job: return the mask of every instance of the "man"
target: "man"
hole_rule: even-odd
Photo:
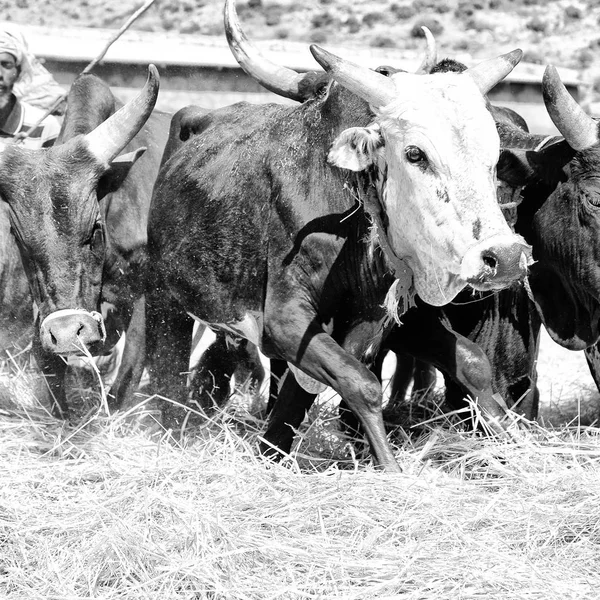
[[[28,103],[18,99],[14,93],[13,89],[28,64],[24,45],[18,37],[7,31],[0,31],[0,151],[8,144],[17,142],[28,148],[36,149],[51,146],[57,138],[60,128],[58,120],[52,115],[43,118],[45,111]],[[29,131],[28,137],[19,141],[14,138]]]

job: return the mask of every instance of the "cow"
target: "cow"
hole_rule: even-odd
[[[143,368],[143,355],[139,353],[145,333],[143,291],[140,284],[146,235],[146,220],[152,186],[168,134],[169,115],[153,112],[159,85],[158,71],[152,64],[148,70],[148,80],[138,96],[120,108],[109,87],[94,75],[83,75],[74,82],[68,96],[66,113],[56,145],[44,150],[30,150],[11,144],[0,156],[0,195],[10,214],[10,221],[38,311],[33,340],[33,353],[42,371],[48,376],[55,403],[54,412],[67,417],[68,411],[63,384],[66,357],[82,352],[82,346],[93,354],[103,350],[114,340],[106,340],[106,326],[99,309],[102,301],[111,302],[128,330],[123,368],[116,383],[112,404],[116,405],[130,393]]]
[[[525,222],[522,231],[536,245],[536,263],[529,278],[531,294],[545,327],[554,341],[569,350],[584,350],[594,379],[599,382],[600,296],[600,218],[597,210],[600,205],[600,138],[598,121],[586,114],[562,84],[555,66],[548,66],[543,77],[544,102],[552,120],[564,139],[552,140],[536,152],[513,153],[514,170],[528,181],[520,211]]]
[[[378,338],[388,314],[393,315],[399,303],[409,305],[414,290],[424,301],[437,306],[448,302],[469,283],[479,290],[501,289],[526,275],[530,258],[528,245],[510,230],[496,202],[494,176],[499,150],[498,136],[483,95],[513,68],[523,54],[519,50],[488,61],[463,73],[431,76],[402,73],[388,77],[353,64],[313,45],[310,52],[333,79],[316,99],[297,106],[241,105],[204,116],[197,132],[164,163],[155,185],[149,218],[147,312],[148,357],[153,392],[185,400],[185,379],[180,374],[187,366],[191,328],[194,318],[256,343],[268,357],[283,359],[311,379],[334,388],[356,413],[367,434],[377,464],[392,471],[399,469],[386,439],[381,412],[381,385],[358,358],[367,350],[359,340]],[[179,416],[170,403],[164,403],[163,417],[177,424]],[[234,11],[233,3],[226,2],[226,13]],[[391,309],[381,307],[387,296]]]
[[[499,129],[503,147],[498,167],[498,176],[510,185],[522,187],[522,199],[518,207],[515,228],[532,245],[535,262],[531,268],[525,289],[519,291],[518,301],[523,307],[520,320],[514,313],[507,312],[513,333],[524,332],[527,350],[524,354],[520,368],[523,378],[511,399],[525,392],[527,369],[533,369],[539,337],[540,321],[544,325],[553,340],[567,349],[584,350],[593,377],[598,385],[600,381],[600,354],[598,347],[600,308],[599,254],[597,241],[600,234],[600,222],[596,213],[600,188],[597,175],[600,165],[600,139],[598,133],[598,122],[587,115],[566,90],[554,66],[547,66],[542,83],[544,101],[550,117],[563,137],[532,135],[506,123],[500,124]],[[493,357],[507,352],[507,342],[500,343],[491,336],[494,343],[486,346],[493,364],[504,364],[507,356]],[[537,396],[527,398],[525,407],[535,417]],[[495,332],[493,327],[480,327],[484,335]],[[456,311],[456,307],[445,307],[444,312]],[[519,365],[513,360],[511,366],[518,369]],[[515,305],[513,301],[508,307],[514,311]],[[503,291],[498,297],[508,294]]]
[[[403,326],[393,330],[385,342],[385,348],[395,350],[399,358],[398,366],[392,378],[390,396],[393,404],[403,399],[413,374],[416,378],[413,390],[421,393],[434,385],[435,377],[428,365],[433,364],[446,375],[446,400],[452,409],[463,407],[462,398],[467,394],[474,398],[492,395],[530,420],[537,418],[539,395],[536,384],[536,363],[541,321],[522,284],[518,283],[496,293],[475,296],[465,289],[452,303],[440,308],[421,306],[411,311],[403,317]],[[498,129],[502,148],[509,148],[515,145],[533,149],[546,140],[546,136],[530,135],[525,120],[513,110],[488,104]],[[515,197],[518,201],[520,188],[515,189],[502,180],[503,160],[503,155],[499,167],[498,198],[514,228],[516,218]],[[462,64],[451,59],[443,59],[432,68],[431,73],[452,71],[461,72],[467,68]],[[381,371],[384,351],[375,361],[377,372]]]
[[[403,325],[394,329],[385,342],[386,348],[393,348],[406,359],[432,362],[448,375],[448,398],[455,408],[461,406],[464,395],[469,394],[490,410],[499,402],[504,407],[506,403],[529,419],[536,418],[538,399],[535,366],[539,333],[539,319],[521,284],[496,294],[486,294],[484,298],[474,299],[469,291],[462,292],[455,302],[443,309],[424,305],[410,310],[402,319]],[[238,24],[234,27],[226,27],[230,47],[237,61],[248,74],[264,86],[279,95],[301,101],[314,96],[323,84],[322,74],[298,75],[268,61],[238,31]],[[520,115],[510,109],[487,104],[501,134],[501,143],[512,145],[514,138],[527,131],[527,125]],[[467,67],[451,59],[436,60],[435,40],[425,28],[428,41],[426,57],[418,70],[426,73],[463,72]],[[296,422],[290,417],[298,404],[288,390],[281,402],[277,413],[286,424],[275,425],[276,418],[272,419],[273,428],[291,433],[303,416],[302,411],[296,412]],[[426,389],[434,381],[430,368],[422,368],[420,385]],[[343,420],[349,430],[356,430],[357,423],[352,414],[342,410]],[[370,357],[376,373],[381,373],[383,352],[377,357]],[[376,71],[389,75],[399,72],[397,68],[385,66]],[[272,381],[268,413],[273,408],[275,387]],[[536,147],[543,138],[532,140],[528,135],[525,142]],[[399,377],[394,377],[395,385],[402,386]],[[286,435],[286,446],[291,443],[290,435]],[[280,365],[277,369],[279,375],[283,374]],[[312,87],[306,85],[305,79],[311,82]],[[454,306],[465,303],[468,307]],[[508,187],[501,182],[501,189]]]
[[[234,343],[221,332],[216,331],[216,341],[209,347],[193,367],[193,380],[198,391],[205,391],[195,395],[203,401],[197,406],[205,412],[224,404],[229,397],[231,366],[235,364],[236,381],[249,382],[251,386],[259,387],[265,375],[256,346],[244,339]],[[232,53],[244,71],[267,89],[281,96],[300,102],[315,98],[319,91],[330,79],[326,73],[309,72],[299,77],[292,72],[266,60],[246,39],[234,39],[230,33],[232,28],[226,27]],[[163,156],[163,163],[179,147],[192,136],[202,132],[197,130],[207,110],[197,106],[189,106],[178,111],[172,119],[169,140]],[[435,39],[429,29],[423,25],[422,29],[426,42],[426,52],[415,73],[430,73],[437,63],[437,49]],[[270,413],[279,391],[279,385],[288,366],[285,361],[271,360],[269,397],[266,413]],[[389,66],[378,66],[375,71],[387,75],[400,70]],[[192,352],[198,342],[206,327],[201,327],[192,339]],[[227,362],[230,366],[224,367]]]

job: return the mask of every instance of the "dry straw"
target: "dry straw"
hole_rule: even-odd
[[[600,580],[600,438],[598,429],[516,430],[505,440],[490,439],[465,431],[448,420],[433,420],[419,435],[409,428],[398,438],[397,457],[404,470],[402,476],[381,473],[338,432],[334,409],[329,405],[315,406],[292,454],[277,465],[260,458],[256,450],[265,423],[247,412],[247,397],[214,414],[205,425],[176,438],[157,426],[151,398],[126,414],[107,416],[97,408],[70,424],[56,420],[39,406],[7,404],[0,412],[0,597],[26,599],[205,599],[209,600],[384,599],[597,599]],[[139,425],[150,420],[155,427]]]

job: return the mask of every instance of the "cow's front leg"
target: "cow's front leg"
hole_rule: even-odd
[[[382,414],[382,388],[376,377],[366,366],[336,343],[331,336],[324,332],[320,324],[314,321],[304,326],[300,322],[285,318],[276,323],[266,325],[267,334],[274,346],[278,348],[278,354],[316,380],[334,389],[343,399],[359,420],[366,434],[376,461],[381,466],[390,471],[400,471],[386,436]],[[277,312],[281,315],[297,315],[298,311],[285,308]]]
[[[146,347],[145,302],[145,297],[141,296],[134,301],[132,314],[128,324],[122,358],[116,379],[110,391],[108,398],[108,402],[110,410],[119,410],[125,402],[126,405],[133,404],[134,395],[138,388],[145,367]]]
[[[443,323],[438,315],[426,315],[426,319],[421,318],[423,313],[413,313],[416,318],[407,318],[403,325],[393,331],[386,340],[386,344],[394,353],[407,352],[417,359],[432,364],[458,384],[466,394],[470,395],[479,407],[486,422],[492,430],[500,433],[504,430],[501,424],[507,414],[494,397],[492,386],[492,371],[488,357],[478,345],[462,335],[457,333]]]
[[[594,345],[587,348],[584,352],[589,369],[593,379],[599,391],[600,391],[600,342]]]
[[[240,338],[231,339],[231,336],[221,331],[217,331],[215,341],[205,351],[195,366],[191,382],[191,400],[199,406],[204,412],[211,411],[217,407],[223,407],[230,396],[230,390],[231,378],[237,367],[240,353],[239,346],[245,347],[247,341]]]
[[[147,358],[151,384],[151,393],[158,395],[162,413],[163,423],[166,427],[181,428],[189,414],[185,406],[187,402],[187,379],[189,368],[193,321],[181,308],[179,304],[169,298],[166,292],[157,290],[146,295]]]

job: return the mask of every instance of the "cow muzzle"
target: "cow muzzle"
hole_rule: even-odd
[[[42,348],[46,351],[61,355],[83,354],[85,349],[90,350],[102,343],[106,338],[106,330],[102,315],[94,310],[90,312],[82,309],[62,309],[49,314],[42,322],[40,326],[40,336]]]
[[[498,235],[488,239],[469,249],[465,255],[461,264],[460,277],[475,289],[481,291],[506,288],[516,281],[524,279],[528,272],[528,267],[533,263],[531,248],[520,236],[508,235]]]

